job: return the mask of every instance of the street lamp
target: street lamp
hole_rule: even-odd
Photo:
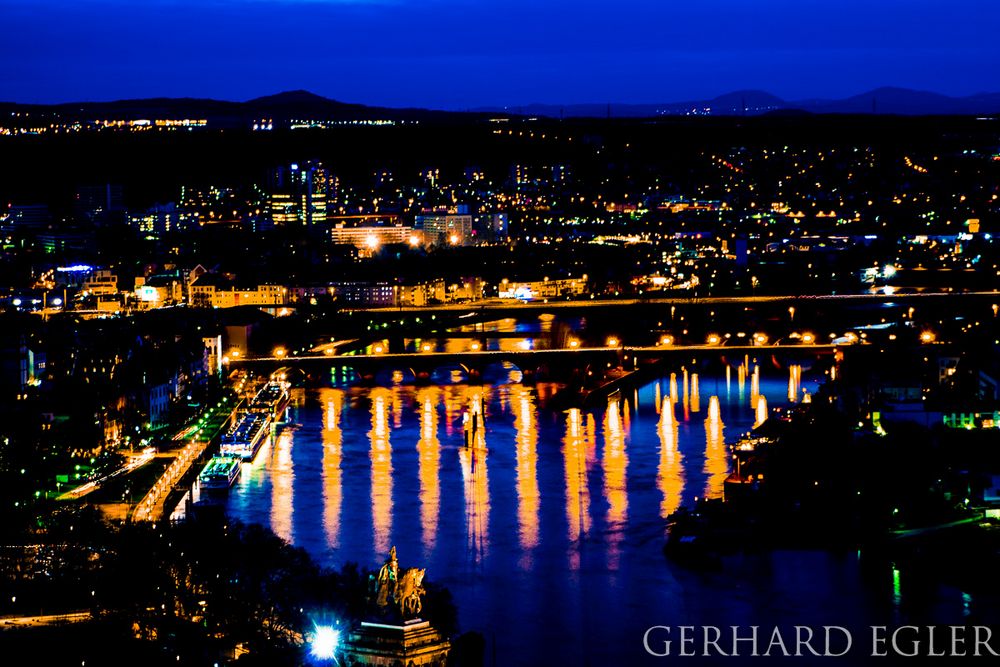
[[[936,337],[934,333],[930,331],[923,331],[920,335],[921,342],[926,343],[930,343],[934,342]]]
[[[335,658],[336,653],[340,645],[341,634],[339,629],[329,626],[316,626],[313,633],[310,643],[310,654],[315,658],[319,660],[329,660]]]
[[[286,355],[286,351],[283,347],[279,347],[274,349],[274,356],[280,358],[284,357]]]
[[[669,335],[662,335],[659,342],[661,346],[669,346],[673,344],[674,340],[673,336]]]
[[[815,341],[815,336],[811,333],[806,332],[802,334],[801,339],[804,344],[813,344]]]
[[[707,343],[710,345],[715,345],[719,344],[720,340],[721,340],[718,334],[712,333],[707,338]]]
[[[613,348],[619,346],[620,342],[618,338],[614,336],[612,336],[607,339],[607,346]]]

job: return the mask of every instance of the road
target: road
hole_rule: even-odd
[[[0,617],[0,630],[43,626],[60,625],[70,623],[76,623],[88,621],[92,619],[92,613],[88,611],[84,612],[79,612],[59,614],[27,616],[11,617]]]
[[[843,346],[832,344],[813,344],[746,345],[702,344],[697,345],[584,347],[532,350],[486,350],[454,352],[439,352],[435,351],[404,353],[334,355],[263,356],[242,358],[231,363],[248,364],[270,362],[286,362],[291,364],[306,361],[320,361],[341,363],[355,361],[363,362],[376,360],[387,361],[403,361],[415,359],[450,359],[459,358],[476,359],[507,358],[519,356],[585,355],[591,353],[621,353],[625,355],[656,356],[675,353],[694,353],[728,351],[735,352],[758,353],[768,351],[829,351]]]
[[[108,474],[98,479],[90,481],[84,484],[64,493],[57,497],[58,501],[75,500],[81,498],[98,489],[105,483],[112,479],[122,475],[130,473],[145,465],[154,459],[156,455],[154,450],[145,450],[140,454],[130,457],[123,466]]]
[[[843,294],[821,295],[780,295],[709,297],[668,297],[568,300],[536,300],[525,302],[515,300],[494,298],[477,301],[418,307],[414,306],[359,308],[358,312],[385,313],[422,313],[466,311],[526,309],[593,308],[616,306],[659,305],[682,305],[695,303],[705,305],[742,304],[755,304],[779,302],[826,301],[896,301],[912,299],[978,297],[1000,297],[1000,291],[986,292],[925,292],[910,294]]]

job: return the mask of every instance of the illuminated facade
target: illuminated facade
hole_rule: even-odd
[[[330,181],[327,172],[320,162],[311,161],[302,164],[294,163],[277,169],[272,175],[271,191],[268,197],[268,213],[275,225],[299,224],[309,226],[326,223],[329,185]]]
[[[206,274],[195,281],[191,286],[191,305],[198,307],[225,308],[250,305],[255,306],[270,306],[283,305],[286,299],[287,289],[280,285],[264,284],[253,286],[239,287],[212,274]]]
[[[420,245],[422,236],[409,226],[373,226],[347,227],[341,224],[331,229],[331,241],[335,244],[353,245],[363,251],[370,253],[376,252],[379,247],[388,244],[401,244]]]
[[[422,231],[425,243],[432,245],[470,245],[474,243],[473,226],[473,220],[471,215],[461,215],[445,214],[443,215],[422,215],[416,217],[416,226]]]

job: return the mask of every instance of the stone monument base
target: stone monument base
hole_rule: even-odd
[[[346,667],[366,667],[370,666],[387,667],[445,667],[451,643],[426,621],[415,619],[399,625],[370,622],[364,622],[349,632],[343,643],[343,659],[340,663]]]

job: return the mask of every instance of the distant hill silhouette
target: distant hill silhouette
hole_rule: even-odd
[[[239,102],[192,98],[160,98],[39,105],[0,103],[0,112],[24,111],[45,114],[56,114],[65,119],[90,120],[108,118],[131,120],[143,118],[206,118],[215,126],[243,126],[260,119],[271,119],[278,124],[295,119],[335,121],[394,120],[451,120],[500,114],[509,115],[560,117],[599,117],[632,118],[693,115],[732,116],[824,114],[959,115],[1000,115],[1000,93],[982,93],[965,97],[951,97],[937,93],[890,87],[884,87],[843,99],[815,99],[788,101],[762,90],[735,91],[711,99],[651,104],[600,103],[559,105],[539,104],[474,109],[470,113],[408,108],[388,108],[336,101],[304,90],[289,91]]]
[[[816,114],[872,114],[911,115],[991,115],[1000,113],[1000,93],[982,93],[966,97],[951,97],[937,93],[892,87],[883,87],[844,99],[814,99],[787,101],[765,91],[755,90],[734,91],[711,99],[653,104],[587,104],[557,105],[535,104],[518,107],[479,109],[484,111],[516,113],[554,117],[600,117],[608,115],[615,117],[642,117],[692,115],[728,116],[755,115],[787,115],[793,112],[806,112]]]

